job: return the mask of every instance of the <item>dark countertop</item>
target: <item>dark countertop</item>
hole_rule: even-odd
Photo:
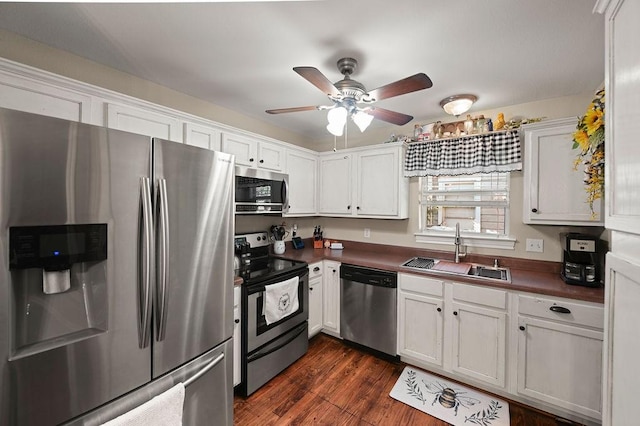
[[[498,258],[500,266],[509,267],[511,274],[511,283],[480,279],[466,276],[450,275],[435,272],[419,271],[399,266],[404,262],[415,256],[431,257],[450,260],[452,254],[447,252],[437,252],[411,248],[354,242],[342,242],[345,248],[341,250],[321,249],[313,249],[311,242],[305,241],[305,248],[296,251],[288,242],[285,253],[279,257],[311,263],[328,260],[391,271],[422,275],[446,281],[453,281],[481,285],[510,290],[527,292],[599,303],[604,303],[604,287],[592,288],[566,284],[560,277],[561,262],[534,261],[526,259],[508,258]],[[493,264],[493,257],[479,256],[470,256],[464,261],[486,264]]]

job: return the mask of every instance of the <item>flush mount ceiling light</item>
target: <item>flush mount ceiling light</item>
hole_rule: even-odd
[[[469,110],[473,103],[477,100],[476,96],[468,94],[464,94],[460,95],[456,95],[448,97],[444,99],[440,102],[440,106],[443,108],[446,113],[456,116],[458,116],[464,113]]]

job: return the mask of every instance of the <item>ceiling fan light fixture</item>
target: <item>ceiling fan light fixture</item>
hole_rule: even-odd
[[[363,111],[358,111],[352,115],[352,119],[356,125],[357,125],[361,132],[365,131],[371,123],[373,119],[373,115],[367,113]]]
[[[440,102],[440,106],[444,109],[445,112],[451,115],[458,116],[468,111],[471,107],[477,100],[476,96],[468,94],[463,94],[461,95],[456,95],[448,97],[444,99]]]
[[[328,121],[327,130],[332,134],[336,136],[342,136],[347,119],[348,113],[347,109],[342,106],[338,106],[329,110],[327,116]]]

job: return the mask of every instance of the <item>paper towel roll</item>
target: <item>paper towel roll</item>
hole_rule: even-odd
[[[55,271],[47,271],[43,270],[43,292],[46,294],[52,294],[61,293],[66,291],[70,289],[70,271],[68,268],[67,270]]]

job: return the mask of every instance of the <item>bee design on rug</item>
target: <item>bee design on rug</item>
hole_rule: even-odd
[[[468,408],[481,402],[480,400],[470,397],[462,395],[467,392],[459,392],[438,382],[432,383],[430,384],[423,381],[423,382],[426,387],[428,392],[435,395],[432,405],[438,402],[445,408],[454,408],[454,415],[457,415],[459,406],[462,406]]]

